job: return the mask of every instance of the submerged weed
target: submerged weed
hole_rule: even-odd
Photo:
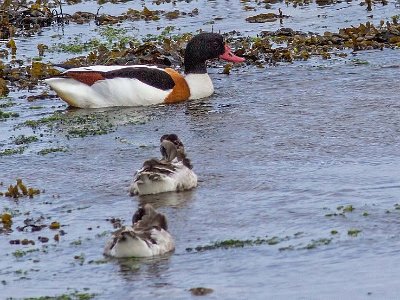
[[[82,137],[107,134],[115,130],[114,126],[107,115],[104,113],[94,113],[86,115],[70,115],[57,112],[52,115],[36,120],[29,120],[18,126],[18,127],[25,126],[33,128],[37,128],[42,126],[46,126],[50,129],[64,132],[67,137]],[[47,151],[45,150],[39,152],[40,155],[44,155],[53,152],[66,152],[65,148],[59,147],[61,148],[52,148]]]
[[[24,300],[89,300],[95,298],[96,294],[91,293],[87,293],[76,291],[73,292],[55,296],[48,296],[34,297],[24,298]]]
[[[88,41],[84,42],[78,37],[75,37],[74,40],[69,43],[60,43],[50,47],[49,51],[52,52],[65,52],[69,53],[78,54],[96,49],[97,48],[101,45],[101,42],[97,39],[92,39]]]
[[[18,135],[14,140],[14,144],[19,145],[26,144],[38,141],[39,140],[36,136],[32,136]]]
[[[109,260],[105,259],[101,259],[97,260],[92,260],[88,261],[88,264],[93,264],[97,265],[104,264],[109,262]]]
[[[28,120],[23,123],[23,125],[28,127],[35,128],[39,127],[39,126],[53,123],[59,121],[63,120],[64,116],[63,114],[57,112],[52,115],[47,117],[42,118],[38,120]]]
[[[284,238],[280,238],[275,236],[274,237],[266,239],[267,238],[262,238],[243,240],[237,240],[233,239],[215,242],[215,243],[209,245],[199,246],[195,247],[194,250],[198,252],[218,249],[241,248],[247,246],[255,246],[264,244],[273,245],[277,244],[280,242],[288,239],[288,237]],[[189,252],[193,251],[192,247],[185,250]]]
[[[16,117],[19,117],[19,114],[18,113],[10,112],[5,112],[1,110],[0,111],[0,120],[3,120]]]
[[[200,287],[195,287],[197,288],[193,288],[189,289],[192,295],[197,296],[202,296],[207,295],[213,292],[214,290],[210,288]]]
[[[346,205],[348,206],[343,207],[343,212],[350,212],[354,211],[355,208],[351,205]]]
[[[320,238],[322,239],[314,240],[313,240],[303,248],[299,248],[302,249],[313,249],[319,246],[324,245],[328,245],[333,240],[329,238]]]
[[[39,155],[46,155],[51,153],[60,152],[67,152],[67,149],[62,147],[57,147],[59,148],[49,148],[43,149],[38,152]]]
[[[19,258],[24,256],[28,254],[34,252],[36,252],[41,251],[37,248],[33,249],[25,250],[17,250],[11,254],[15,257],[18,258]]]
[[[0,151],[0,157],[3,156],[8,156],[17,154],[21,154],[26,150],[26,146],[19,146],[21,147],[13,148],[8,148],[4,150]]]
[[[349,229],[348,231],[348,235],[354,237],[358,236],[358,235],[361,231],[361,230],[353,228],[354,229]]]
[[[15,105],[15,103],[10,100],[9,100],[5,102],[1,102],[0,104],[0,108],[6,108],[11,107]]]
[[[351,61],[353,64],[357,66],[358,65],[368,65],[369,63],[368,61],[359,59],[352,59]]]

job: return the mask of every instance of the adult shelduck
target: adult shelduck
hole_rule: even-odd
[[[144,206],[139,208],[133,216],[132,221],[132,226],[124,226],[112,234],[112,237],[107,242],[104,249],[104,255],[120,258],[125,257],[147,257],[161,255],[173,251],[175,247],[174,241],[167,228],[167,220],[164,214],[159,213],[149,204],[145,204]]]
[[[161,137],[160,142],[160,149],[162,156],[161,160],[155,158],[144,161],[142,168],[135,173],[133,181],[130,187],[130,191],[131,195],[139,195],[156,194],[166,192],[189,190],[197,186],[197,177],[192,169],[192,165],[185,152],[183,144],[176,134],[166,134]]]
[[[58,77],[50,78],[45,80],[60,97],[71,106],[83,108],[94,108],[114,106],[140,106],[164,103],[175,103],[191,99],[198,99],[210,96],[214,91],[213,85],[206,68],[206,60],[218,58],[232,62],[243,62],[244,59],[233,54],[229,46],[225,44],[221,35],[216,33],[200,33],[192,38],[188,43],[185,52],[184,60],[185,76],[170,68],[161,68],[154,66],[140,65],[118,66],[95,66],[75,68],[70,69]]]

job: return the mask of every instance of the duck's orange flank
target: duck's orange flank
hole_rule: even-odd
[[[66,73],[68,77],[70,77],[74,79],[87,85],[92,86],[96,81],[105,79],[101,73],[99,72],[94,71],[90,71],[82,72],[83,71],[77,72],[71,71]]]
[[[187,100],[190,96],[190,90],[188,85],[185,79],[181,74],[174,70],[170,68],[166,68],[165,71],[171,76],[175,83],[175,85],[172,91],[166,98],[163,103],[175,103]]]

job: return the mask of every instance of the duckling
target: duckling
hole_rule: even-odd
[[[130,195],[139,195],[156,194],[165,192],[189,190],[197,186],[197,176],[192,170],[193,167],[185,152],[183,144],[176,134],[165,134],[160,139],[160,150],[162,157],[161,159],[152,158],[144,162],[142,168],[135,173],[133,181],[130,187]]]
[[[124,226],[113,233],[111,238],[107,242],[104,249],[104,254],[110,256],[118,258],[129,257],[148,257],[160,255],[173,251],[175,248],[175,244],[171,235],[168,231],[167,220],[165,216],[155,210],[151,204],[145,204],[144,206],[140,206],[133,216],[132,221],[132,226]]]

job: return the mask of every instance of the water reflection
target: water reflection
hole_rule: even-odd
[[[168,271],[170,262],[170,258],[173,253],[169,253],[159,257],[145,258],[131,258],[115,259],[114,261],[118,264],[120,269],[118,273],[124,280],[129,281],[137,281],[139,276],[141,280],[143,277],[150,278],[159,278]]]
[[[75,120],[79,118],[105,118],[105,120],[113,125],[121,125],[139,123],[144,123],[152,116],[156,113],[161,113],[163,109],[162,106],[154,106],[151,110],[146,107],[113,107],[90,109],[81,109],[68,107],[65,111],[65,115],[70,118]]]
[[[196,190],[189,190],[191,191],[175,192],[170,192],[153,195],[146,195],[138,196],[139,205],[143,205],[148,203],[154,206],[154,208],[167,207],[181,208],[186,206],[190,202],[192,201]]]

